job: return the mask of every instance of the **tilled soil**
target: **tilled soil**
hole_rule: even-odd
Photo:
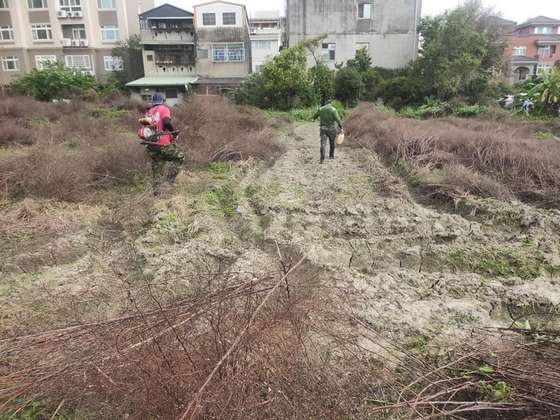
[[[508,327],[518,318],[539,324],[548,322],[547,314],[556,313],[560,300],[558,283],[560,214],[556,211],[541,210],[518,203],[508,203],[465,197],[451,205],[428,206],[429,200],[412,190],[369,151],[347,145],[338,148],[336,158],[319,165],[319,136],[317,124],[297,124],[281,136],[288,150],[269,168],[248,161],[220,171],[183,173],[177,186],[155,201],[146,192],[135,196],[119,208],[99,206],[89,212],[82,207],[70,211],[92,214],[91,219],[76,221],[77,227],[53,236],[50,245],[43,236],[38,249],[23,246],[6,254],[2,271],[0,304],[5,309],[0,329],[8,333],[28,332],[74,323],[111,318],[150,302],[141,293],[148,279],[162,301],[178,298],[193,285],[195,274],[210,267],[228,266],[237,280],[279,271],[276,248],[307,256],[308,263],[321,271],[320,282],[335,294],[340,310],[372,327],[388,340],[397,340],[415,346],[445,347],[467,337],[474,329]],[[68,248],[66,254],[57,257],[58,245]]]

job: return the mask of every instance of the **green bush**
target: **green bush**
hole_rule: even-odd
[[[91,75],[67,69],[60,63],[47,66],[44,70],[34,69],[29,73],[22,76],[15,81],[12,86],[14,90],[17,94],[31,96],[40,101],[51,101],[54,99],[62,99],[74,96],[83,96],[93,91],[96,87],[96,79]]]
[[[288,110],[294,108],[310,106],[316,101],[316,96],[310,76],[307,70],[307,58],[302,45],[282,50],[273,60],[264,65],[259,73],[252,74],[235,93],[235,98],[238,103],[247,104],[266,109]]]
[[[359,71],[355,68],[350,66],[346,66],[338,70],[335,77],[336,87],[336,98],[346,104],[346,106],[351,106],[356,104],[360,98],[363,88],[362,78]]]
[[[319,103],[323,103],[326,98],[330,97],[330,98],[334,97],[335,93],[335,72],[331,70],[325,64],[319,63],[317,65],[309,70],[310,77],[312,81],[313,88],[316,95]]]

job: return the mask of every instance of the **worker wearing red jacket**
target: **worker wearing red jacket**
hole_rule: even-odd
[[[166,162],[170,162],[172,166],[172,170],[170,176],[170,182],[174,182],[184,162],[184,154],[177,149],[176,143],[177,133],[174,129],[171,118],[171,110],[165,103],[165,98],[160,94],[153,94],[151,105],[147,111],[144,118],[140,119],[140,123],[145,126],[139,130],[139,137],[143,140],[142,144],[146,146],[147,153],[151,160],[154,194],[157,195],[163,178]]]

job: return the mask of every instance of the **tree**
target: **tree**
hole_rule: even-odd
[[[501,67],[504,45],[500,39],[497,27],[491,24],[488,18],[488,12],[483,9],[479,0],[470,0],[462,6],[435,17],[427,17],[422,20],[419,28],[423,38],[422,53],[414,66],[414,74],[418,75],[430,89],[432,95],[444,100],[457,96],[479,97],[488,86],[488,80],[492,77],[493,69]]]
[[[112,51],[112,55],[116,57],[120,57],[123,65],[122,70],[113,72],[111,78],[120,88],[124,89],[126,83],[144,77],[144,68],[142,50],[141,40],[139,35],[134,35],[123,41],[116,47]]]
[[[49,64],[46,68],[41,70],[35,69],[19,78],[13,83],[13,87],[16,93],[31,96],[38,100],[45,101],[51,101],[54,99],[62,99],[77,95],[82,96],[96,87],[96,80],[92,75],[72,70],[66,69],[62,63]]]
[[[536,104],[537,108],[544,112],[556,114],[560,111],[560,69],[554,67],[550,74],[544,73],[530,92],[530,96],[536,99]]]
[[[334,97],[335,93],[335,75],[334,71],[330,70],[325,64],[319,63],[309,70],[310,76],[311,82],[312,80],[313,89],[319,101],[319,102],[323,103],[326,98],[330,97],[330,98]]]
[[[303,45],[284,49],[268,63],[264,64],[260,72],[251,75],[236,92],[236,98],[238,102],[249,104],[263,108],[272,108],[282,110],[288,110],[295,107],[312,105],[316,99],[311,79],[307,70],[307,61]]]
[[[336,85],[336,97],[347,106],[355,105],[361,96],[363,89],[363,85],[362,78],[359,71],[353,66],[347,66],[341,68],[337,71],[335,79]]]

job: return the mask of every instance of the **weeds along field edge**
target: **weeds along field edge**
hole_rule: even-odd
[[[405,173],[410,180],[434,194],[454,197],[467,194],[504,199],[515,197],[525,201],[558,206],[557,196],[560,191],[560,143],[554,140],[540,140],[534,136],[543,128],[543,124],[532,124],[513,121],[494,121],[486,119],[464,119],[452,117],[422,121],[396,117],[386,113],[377,111],[373,105],[362,103],[351,113],[345,124],[347,132],[356,147],[364,147],[375,152]]]
[[[0,102],[0,145],[3,149],[0,154],[0,188],[5,199],[38,198],[52,198],[67,201],[80,201],[96,189],[118,184],[132,183],[149,172],[143,149],[136,140],[137,120],[143,108],[141,103],[118,97],[106,103],[42,103],[29,98],[11,97],[1,97]],[[276,125],[254,110],[233,105],[220,98],[207,98],[195,97],[173,110],[175,126],[183,133],[178,146],[185,154],[188,165],[198,166],[217,161],[240,160],[251,158],[269,160],[282,153],[284,147],[275,140]]]

